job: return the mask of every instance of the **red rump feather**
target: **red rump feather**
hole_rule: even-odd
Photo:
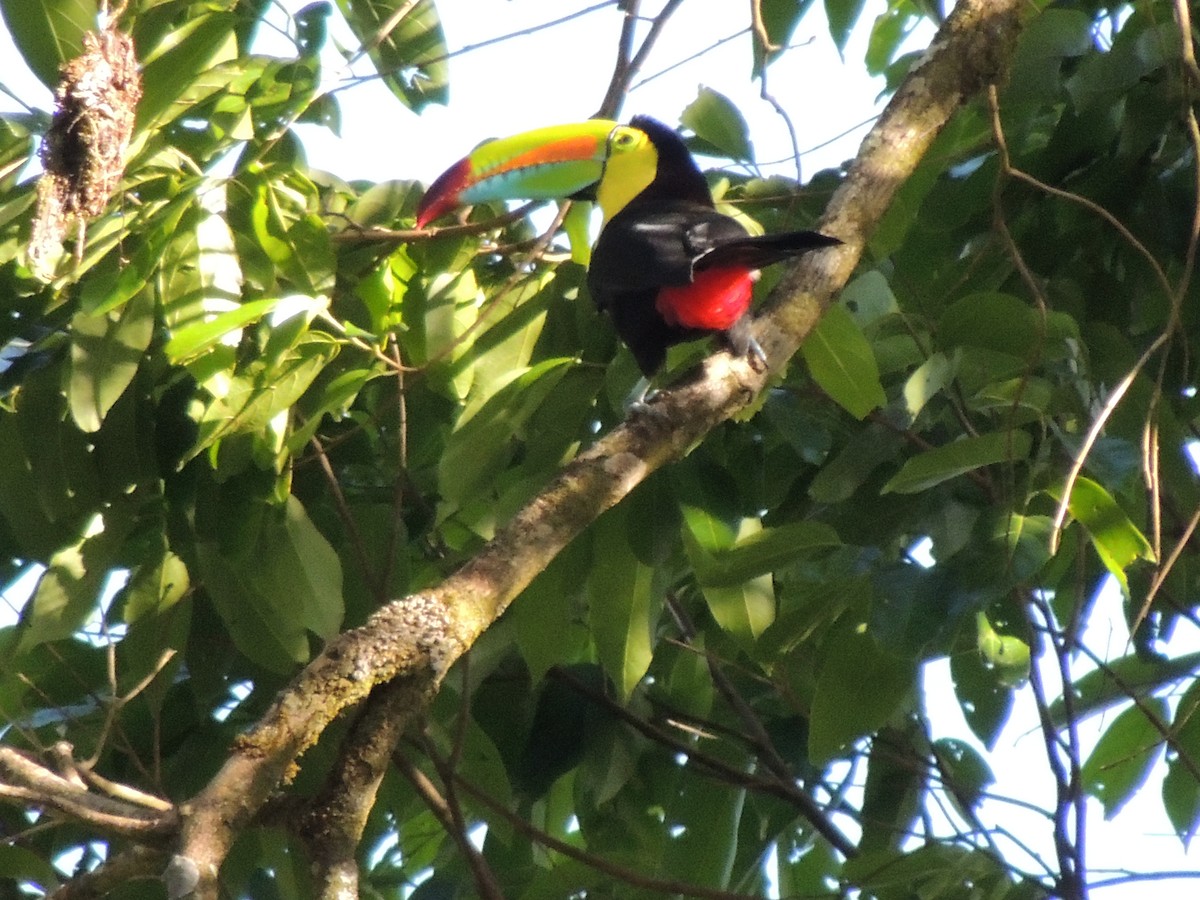
[[[749,308],[752,296],[753,278],[750,270],[743,268],[709,268],[696,273],[693,281],[685,285],[663,287],[659,291],[655,304],[659,313],[670,325],[682,328],[721,331],[729,329]]]

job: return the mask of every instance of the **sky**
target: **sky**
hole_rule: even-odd
[[[430,107],[418,117],[401,108],[379,82],[360,84],[343,93],[343,138],[305,134],[312,165],[333,168],[341,175],[379,180],[399,176],[431,179],[482,139],[592,116],[602,101],[611,73],[623,15],[610,6],[533,34],[517,37],[451,58],[451,99],[448,107]],[[777,170],[794,173],[790,140],[783,122],[748,79],[752,62],[750,38],[746,34],[675,68],[665,69],[704,50],[716,37],[734,36],[746,29],[744,3],[684,2],[663,34],[623,110],[623,117],[646,112],[672,124],[702,84],[728,95],[745,114],[756,142],[758,161],[786,160]],[[859,125],[858,132],[835,145],[804,156],[807,173],[853,156],[881,86],[858,65],[843,65],[820,18],[800,26],[795,40],[808,43],[772,67],[768,84],[796,123],[801,149],[816,147]],[[438,5],[450,48],[476,45],[496,36],[531,28],[596,4],[578,0],[568,3],[549,0],[462,0]],[[863,58],[865,32],[846,53],[850,61]],[[378,105],[384,115],[347,115],[347,111]],[[328,74],[331,86],[341,83],[336,65]],[[648,1],[642,5],[652,11],[662,4]]]
[[[622,15],[610,6],[547,30],[455,56],[450,62],[451,100],[447,108],[432,107],[419,116],[406,111],[377,80],[339,91],[342,115],[341,136],[311,125],[301,129],[310,165],[348,179],[421,178],[427,182],[485,138],[588,117],[599,107],[610,77]],[[645,112],[673,124],[702,84],[728,95],[747,118],[763,171],[795,174],[790,138],[781,119],[750,81],[751,41],[746,33],[685,63],[719,36],[733,36],[744,29],[746,2],[695,0],[684,4],[668,26],[623,109],[622,118]],[[867,76],[862,64],[868,29],[860,27],[852,37],[843,62],[829,37],[819,2],[794,35],[795,48],[769,69],[769,89],[797,124],[805,177],[852,157],[879,105],[880,81]],[[1088,801],[1089,862],[1095,871],[1110,865],[1145,871],[1200,868],[1186,856],[1164,815],[1158,791],[1164,767],[1159,765],[1146,786],[1113,824],[1104,822],[1098,802]],[[993,792],[1045,807],[1055,796],[1030,691],[1026,687],[994,753],[985,754],[998,776]],[[538,25],[595,4],[586,0],[441,0],[439,8],[451,50]],[[934,737],[953,736],[984,750],[970,732],[955,701],[944,661],[926,666],[925,687]],[[986,824],[1001,824],[1050,861],[1054,858],[1048,821],[1012,805],[987,802],[981,816]],[[1128,646],[1117,595],[1111,589],[1100,596],[1089,640],[1121,657]],[[6,33],[0,36],[0,81],[27,103],[47,109],[50,93],[21,70]],[[1181,878],[1095,890],[1098,900],[1135,900],[1153,891],[1160,899],[1200,896],[1200,882]],[[257,50],[290,55],[292,46],[280,33],[264,28]],[[329,53],[325,86],[344,87],[348,73],[335,53]],[[1108,720],[1099,715],[1084,726],[1085,739],[1092,743]],[[1195,629],[1182,629],[1176,641],[1190,650],[1200,645]],[[884,0],[866,0],[865,23],[886,7]],[[1049,691],[1060,683],[1055,666],[1043,667]],[[333,38],[353,45],[350,34],[334,29]],[[294,12],[306,4],[287,0],[279,7]],[[0,111],[19,108],[0,94]],[[928,41],[928,29],[912,39],[917,47]],[[644,0],[644,7],[657,11],[662,0]],[[285,16],[276,10],[276,24],[286,28]],[[15,606],[28,588],[13,592]],[[1034,870],[1031,860],[1017,856],[1019,862]],[[1077,675],[1088,668],[1077,660]],[[0,602],[0,625],[7,614]]]

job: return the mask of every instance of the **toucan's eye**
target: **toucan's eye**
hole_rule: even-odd
[[[615,133],[613,139],[613,146],[618,149],[629,149],[634,143],[636,138],[632,132],[623,130]]]

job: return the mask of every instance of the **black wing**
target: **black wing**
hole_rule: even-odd
[[[664,286],[691,283],[697,262],[718,248],[747,239],[749,235],[737,221],[708,207],[678,206],[648,210],[641,204],[631,203],[605,226],[594,249],[588,275],[589,288],[600,303],[608,293],[659,289]]]

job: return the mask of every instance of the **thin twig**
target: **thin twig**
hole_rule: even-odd
[[[707,770],[726,783],[749,788],[776,796],[795,806],[816,832],[826,839],[834,849],[849,859],[857,854],[857,848],[832,822],[818,803],[801,788],[794,779],[766,779],[748,774],[716,758],[698,751],[695,745],[677,739],[661,729],[637,717],[603,693],[595,691],[565,671],[556,670],[556,676],[567,682],[577,691],[608,710],[645,736],[685,756],[699,768]]]
[[[398,749],[392,755],[393,763],[411,785],[430,811],[457,846],[470,867],[479,896],[491,900],[504,900],[504,892],[490,866],[471,841],[464,828],[460,809],[453,807],[424,772]]]
[[[637,12],[640,0],[631,0],[627,10],[618,52],[618,57],[608,89],[597,113],[598,117],[613,118],[617,116],[629,91],[632,80],[643,67],[650,53],[670,18],[682,4],[684,0],[669,0],[652,20],[648,31],[636,53],[631,53]]]
[[[721,667],[718,658],[706,649],[698,650],[704,657],[714,685],[738,717],[767,768],[781,783],[794,784],[797,777],[780,755],[762,722],[745,700]],[[665,598],[666,606],[675,620],[686,643],[690,646],[695,639],[697,633],[696,628],[690,617],[674,595],[668,592]]]
[[[1053,838],[1059,865],[1057,887],[1059,895],[1070,900],[1083,900],[1086,896],[1084,849],[1085,812],[1082,785],[1079,736],[1074,708],[1073,691],[1066,651],[1055,627],[1052,613],[1043,601],[1030,595],[1030,609],[1036,609],[1045,621],[1045,633],[1060,670],[1063,700],[1066,708],[1067,732],[1065,747],[1050,716],[1048,700],[1037,658],[1030,667],[1030,683],[1035,699],[1049,767],[1055,780],[1057,794],[1054,818]],[[1059,753],[1066,755],[1065,766]],[[1030,645],[1037,646],[1031,635]]]
[[[634,887],[660,893],[715,900],[756,900],[753,896],[717,889],[709,888],[653,877],[617,864],[560,840],[533,826],[521,817],[514,814],[484,791],[457,774],[455,780],[459,787],[500,816],[525,837],[576,861]]]
[[[387,599],[384,587],[379,581],[367,554],[365,542],[356,520],[343,492],[340,482],[324,447],[318,437],[314,435],[309,442],[313,448],[318,462],[329,489],[329,493],[346,533],[364,582],[370,589],[377,601],[382,603]]]

